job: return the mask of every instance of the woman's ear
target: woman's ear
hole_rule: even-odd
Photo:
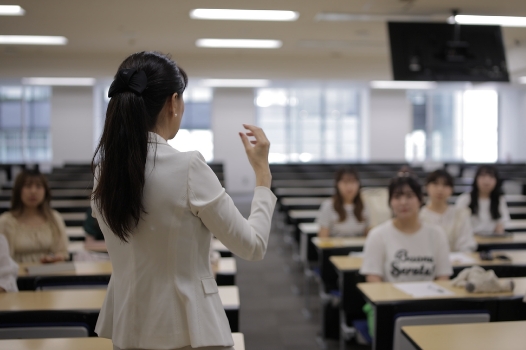
[[[176,116],[177,118],[177,112],[179,109],[179,105],[180,101],[178,93],[174,93],[171,97],[171,109],[172,115]]]

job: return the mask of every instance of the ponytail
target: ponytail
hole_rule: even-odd
[[[149,145],[148,132],[154,130],[159,115],[167,100],[175,93],[181,96],[187,84],[187,75],[167,56],[152,52],[141,52],[129,56],[121,65],[110,90],[109,96],[111,99],[108,105],[103,133],[94,155],[92,163],[92,170],[98,181],[92,197],[103,217],[104,222],[121,241],[127,242],[133,229],[138,225],[142,214],[147,213],[142,200],[145,181],[145,169]],[[138,88],[135,80],[130,79],[134,73],[139,78],[142,86]],[[97,170],[96,163],[97,157],[99,161]]]

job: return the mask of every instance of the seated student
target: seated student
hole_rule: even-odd
[[[420,214],[420,219],[424,222],[431,224],[440,226],[445,232],[448,238],[450,250],[454,252],[460,252],[475,251],[477,247],[474,237],[470,219],[471,213],[467,208],[457,208],[448,204],[448,198],[452,195],[454,183],[453,178],[446,170],[436,170],[428,175],[426,183],[426,188],[429,199],[426,206],[421,209]]]
[[[449,259],[449,247],[446,235],[441,228],[421,221],[419,217],[419,212],[422,202],[422,189],[417,180],[409,174],[402,174],[406,176],[394,178],[389,185],[389,204],[392,210],[394,218],[372,229],[367,238],[364,248],[364,258],[360,273],[366,276],[367,282],[383,282],[430,281],[437,279],[448,279],[453,272]]]
[[[320,226],[318,237],[330,237],[361,236],[367,234],[368,224],[368,218],[362,200],[360,193],[360,182],[357,174],[352,168],[343,168],[337,171],[335,179],[335,193],[333,197],[323,202],[321,206],[316,220]]]
[[[104,240],[104,237],[97,220],[92,215],[92,210],[93,209],[89,208],[86,213],[86,218],[83,224],[83,228],[86,233],[87,233],[86,240],[87,241],[97,241]]]
[[[7,241],[4,235],[0,234],[0,292],[14,292],[18,291],[17,282],[18,266],[11,258],[9,252],[9,246]]]
[[[64,221],[58,212],[51,209],[50,204],[51,195],[46,179],[42,174],[32,171],[24,171],[16,177],[12,195],[10,211],[3,213],[0,217],[0,233],[4,234],[9,244],[11,257],[18,263],[40,262],[47,263],[66,260],[69,256],[67,249],[67,239]]]
[[[477,170],[473,184],[471,193],[465,193],[459,196],[456,203],[456,207],[461,208],[469,208],[471,212],[471,221],[474,233],[482,235],[501,234],[505,234],[505,225],[510,219],[508,208],[502,190],[502,185],[496,168],[492,166],[484,165]]]

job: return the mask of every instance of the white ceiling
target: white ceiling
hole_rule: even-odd
[[[235,70],[236,65],[243,67],[242,61],[254,62],[246,74],[260,66],[262,70],[251,75],[264,75],[265,68],[272,72],[285,71],[292,61],[304,60],[314,67],[331,59],[338,58],[367,66],[367,61],[375,62],[379,60],[385,65],[384,73],[389,71],[387,34],[385,22],[319,22],[314,19],[316,14],[322,12],[339,12],[361,14],[419,15],[446,17],[453,7],[466,14],[507,15],[526,16],[526,0],[403,0],[269,0],[265,1],[231,0],[94,0],[85,1],[65,0],[0,0],[0,4],[21,5],[26,11],[26,15],[21,17],[0,17],[0,35],[61,35],[69,38],[69,44],[63,47],[39,46],[14,46],[0,45],[0,76],[18,74],[26,69],[32,73],[42,71],[41,75],[47,75],[48,70],[60,70],[60,65],[81,72],[81,63],[96,68],[100,60],[99,74],[107,74],[110,66],[114,67],[123,56],[141,50],[154,50],[171,53],[177,60],[180,56],[185,63],[198,69],[200,75],[204,74],[219,75],[221,70]],[[192,8],[227,8],[295,10],[301,14],[297,22],[260,22],[191,20],[188,14]],[[194,47],[196,39],[205,38],[241,38],[278,39],[283,41],[283,47],[277,50],[237,49],[206,49]],[[503,28],[507,50],[521,52],[526,46],[526,28]],[[511,70],[520,71],[524,68],[519,58]],[[305,77],[316,76],[305,70]],[[371,72],[379,68],[373,64]]]

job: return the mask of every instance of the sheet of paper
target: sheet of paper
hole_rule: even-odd
[[[416,298],[429,297],[436,297],[454,295],[454,293],[448,290],[433,282],[413,282],[409,283],[392,283],[395,287],[403,292],[412,296]]]
[[[459,252],[453,252],[449,254],[449,259],[452,264],[464,265],[475,264],[476,260],[470,256],[465,253]]]

